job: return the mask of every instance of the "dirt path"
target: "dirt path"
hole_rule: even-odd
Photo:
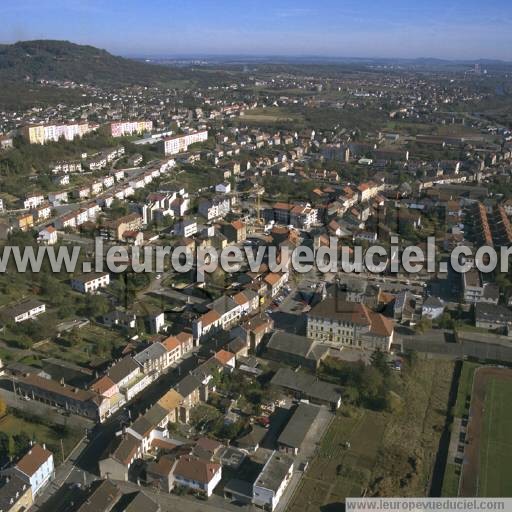
[[[483,429],[485,398],[487,386],[490,380],[495,377],[502,379],[512,380],[512,370],[504,368],[485,367],[481,367],[475,370],[471,399],[469,418],[464,455],[459,495],[463,497],[474,497],[478,496],[478,489],[480,465],[480,443]]]

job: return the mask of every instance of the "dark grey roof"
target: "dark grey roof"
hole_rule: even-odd
[[[16,317],[22,314],[30,311],[45,304],[40,301],[33,299],[28,299],[17,304],[13,306],[5,308],[1,312],[2,316],[12,318]]]
[[[0,487],[0,510],[11,510],[24,493],[27,492],[29,485],[17,476],[11,476],[5,484]]]
[[[188,375],[175,386],[176,391],[185,398],[190,395],[190,394],[201,386],[201,382],[193,375]]]
[[[268,431],[263,427],[259,425],[252,425],[251,431],[236,440],[236,445],[241,448],[254,448],[262,442]]]
[[[136,361],[130,356],[125,356],[123,359],[113,365],[107,372],[108,377],[114,382],[117,383],[125,378],[134,371],[140,368]]]
[[[223,295],[217,299],[209,305],[210,309],[214,310],[221,315],[225,314],[230,311],[238,307],[235,301],[231,298],[227,296]]]
[[[289,456],[279,452],[273,452],[271,456],[263,468],[254,485],[277,492],[278,490],[293,464],[293,459]]]
[[[328,351],[328,347],[320,346],[315,342],[305,337],[281,331],[276,331],[271,337],[268,343],[267,348],[295,355],[308,359],[319,360]]]
[[[124,512],[160,512],[160,506],[152,500],[145,494],[140,490],[135,496],[131,502],[124,508]]]
[[[134,356],[134,360],[143,366],[147,361],[157,360],[167,353],[167,351],[164,346],[160,343],[154,343],[139,353]]]
[[[496,301],[500,300],[499,299],[499,293],[500,295],[499,286],[495,283],[485,283],[483,287],[483,296],[484,298]]]
[[[423,307],[435,308],[439,308],[444,307],[444,305],[442,301],[437,297],[433,296],[429,296],[423,303]]]
[[[141,436],[145,437],[157,426],[153,424],[149,419],[144,416],[140,416],[129,428]]]
[[[340,399],[343,388],[318,379],[313,376],[303,372],[295,372],[289,368],[280,368],[271,380],[271,384],[277,386],[301,393],[305,396],[336,404]]]
[[[206,361],[196,368],[189,373],[201,381],[202,381],[212,375],[217,371],[220,371],[223,367],[221,363],[214,357],[212,357]]]
[[[321,410],[320,406],[312,405],[313,404],[300,403],[296,410],[294,412],[288,423],[278,439],[278,443],[286,445],[286,446],[299,449]]]
[[[121,492],[115,484],[108,480],[103,480],[96,488],[96,483],[94,484],[95,488],[94,490],[78,510],[78,512],[105,512],[110,511],[121,496]]]
[[[512,311],[505,307],[506,306],[484,303],[477,303],[475,306],[475,317],[477,321],[482,321],[502,323],[503,324],[508,323],[512,323]]]

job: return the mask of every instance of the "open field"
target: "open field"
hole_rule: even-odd
[[[96,364],[104,360],[110,360],[112,356],[112,351],[122,346],[126,341],[125,337],[118,331],[108,329],[102,326],[94,324],[90,324],[79,329],[76,329],[69,333],[64,333],[61,337],[67,340],[68,346],[51,341],[42,344],[37,348],[37,352],[43,357],[51,357],[57,354],[59,358],[79,365]]]
[[[498,378],[492,378],[488,383],[486,392],[484,410],[485,415],[481,439],[480,462],[479,496],[491,497],[496,496],[512,496],[512,476],[510,469],[512,462],[512,442],[510,438],[510,432],[512,432],[512,410],[510,406],[510,398],[512,394],[512,379],[504,380]]]
[[[299,113],[293,112],[283,108],[275,107],[269,107],[267,108],[257,108],[250,111],[244,115],[241,119],[242,122],[254,123],[256,124],[261,123],[294,122],[298,122],[303,121],[303,117]]]
[[[442,496],[451,497],[458,497],[461,466],[460,461],[456,461],[456,453],[459,442],[460,429],[461,421],[469,416],[469,409],[471,401],[471,397],[474,373],[481,364],[468,361],[464,361],[462,367],[458,384],[456,401],[453,410],[453,420],[452,425],[450,451],[447,459],[443,481],[442,492]]]
[[[512,370],[503,368],[483,367],[474,373],[473,393],[471,399],[470,415],[464,452],[464,461],[460,489],[460,495],[465,497],[482,496],[510,496],[512,492],[512,478],[508,469],[512,460],[512,444],[509,439],[509,435],[512,424],[512,413],[507,405],[512,391]]]
[[[462,417],[469,413],[469,409],[472,390],[473,380],[475,370],[482,365],[473,362],[465,361],[463,365],[459,382],[456,404],[454,411],[454,417]]]
[[[302,481],[299,493],[290,508],[290,512],[310,512],[317,511],[326,503],[335,503],[343,501],[346,496],[359,496],[369,483],[382,436],[385,428],[385,416],[379,413],[361,409],[354,409],[349,416],[337,415],[323,438],[318,454]],[[350,442],[350,449],[345,447],[345,442]]]
[[[318,451],[289,506],[289,512],[317,512],[324,506],[342,503],[346,497],[360,496],[365,489],[368,495],[395,496],[424,496],[428,494],[430,479],[447,411],[448,396],[453,370],[452,362],[428,361],[419,362],[401,377],[400,395],[402,403],[401,407],[391,413],[355,408],[338,413],[324,437]],[[350,448],[345,447],[346,442],[350,442]]]
[[[0,419],[0,430],[5,433],[11,436],[24,432],[31,439],[41,444],[44,443],[54,454],[56,464],[62,463],[62,457],[61,438],[65,457],[71,452],[83,435],[83,432],[79,432],[75,430],[67,428],[59,431],[59,427],[54,428],[42,423],[19,417],[11,413]]]

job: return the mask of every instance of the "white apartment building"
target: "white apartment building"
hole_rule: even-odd
[[[164,139],[164,151],[165,155],[174,155],[188,150],[188,146],[195,143],[206,141],[208,138],[208,130],[203,130],[201,131],[192,132],[185,135],[179,135],[168,137]]]
[[[34,318],[45,312],[46,308],[45,304],[39,301],[35,300],[26,300],[14,306],[5,309],[1,311],[1,315],[5,318],[15,322],[16,323],[20,323]]]
[[[93,273],[89,274],[84,274],[80,276],[75,277],[71,279],[71,287],[76,291],[83,293],[93,293],[100,289],[109,285],[110,283],[110,275],[107,273]]]
[[[30,194],[32,195],[27,195],[24,201],[23,205],[25,209],[30,209],[35,208],[44,202],[44,195],[42,194]]]

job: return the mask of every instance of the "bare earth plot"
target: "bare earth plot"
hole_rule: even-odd
[[[460,495],[467,497],[479,496],[506,497],[512,495],[512,474],[510,470],[512,462],[512,442],[509,435],[512,430],[512,410],[510,406],[510,399],[512,395],[512,370],[501,368],[483,368],[476,370],[471,403],[470,415],[460,490]]]

